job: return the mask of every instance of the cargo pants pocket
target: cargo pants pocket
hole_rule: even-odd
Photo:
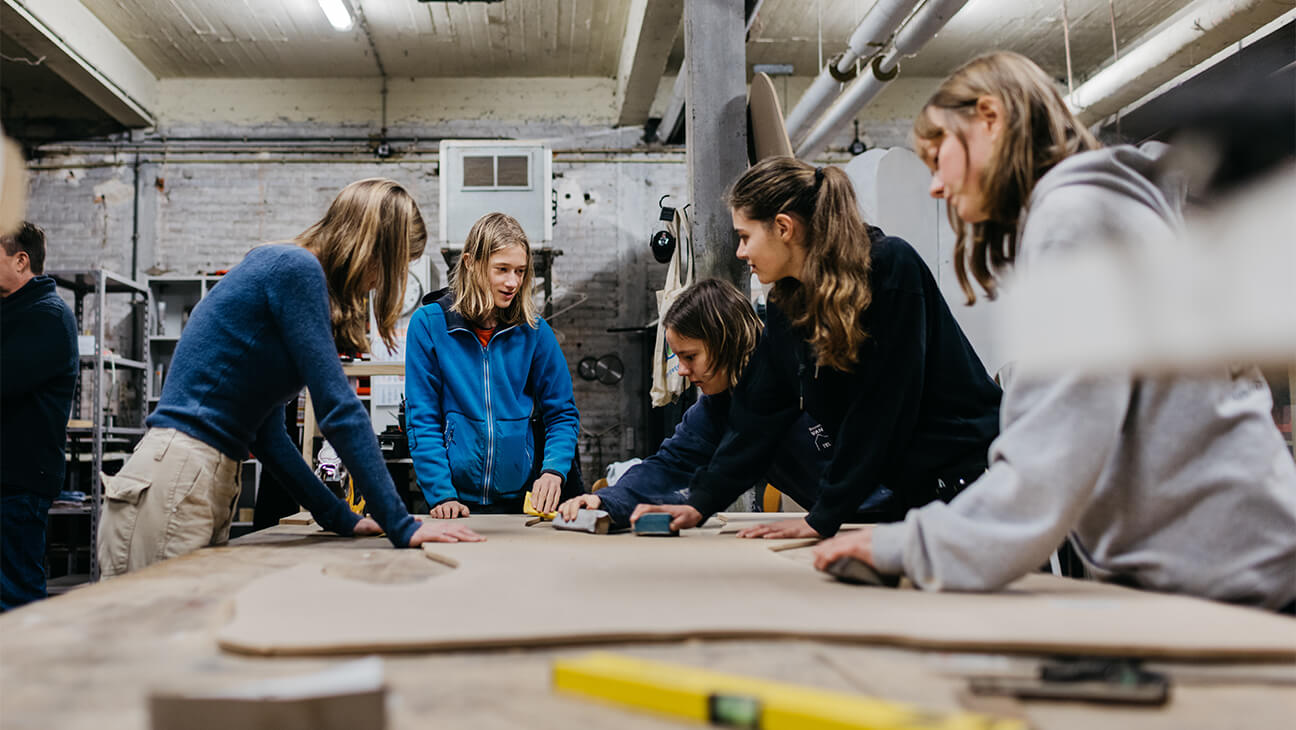
[[[151,485],[151,481],[124,474],[109,476],[100,473],[105,495],[104,510],[100,520],[97,547],[101,576],[109,577],[127,572],[131,545],[140,514],[140,502]]]

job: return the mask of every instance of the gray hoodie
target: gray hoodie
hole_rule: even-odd
[[[873,536],[874,561],[880,570],[908,575],[921,588],[936,590],[994,590],[1039,567],[1067,536],[1096,577],[1142,587],[1276,609],[1296,600],[1296,467],[1272,420],[1270,391],[1255,368],[1187,377],[1086,376],[1081,374],[1014,379],[1007,384],[1001,411],[1001,433],[991,446],[988,472],[950,504],[934,503],[909,513],[904,523],[877,526]],[[1079,154],[1065,160],[1041,178],[1031,196],[1019,239],[1016,276],[1029,276],[1032,262],[1084,245],[1134,245],[1155,235],[1170,235],[1182,224],[1181,194],[1153,183],[1152,169],[1159,151],[1149,146],[1143,150],[1122,146]]]

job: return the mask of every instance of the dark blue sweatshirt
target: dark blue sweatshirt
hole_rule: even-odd
[[[596,492],[600,499],[600,508],[608,512],[615,527],[628,527],[631,513],[638,504],[685,504],[689,495],[688,484],[695,473],[706,467],[726,431],[731,400],[730,393],[703,396],[687,409],[672,435],[663,441],[658,451],[630,469],[613,485]],[[824,427],[803,414],[781,438],[774,457],[762,480],[806,506],[814,503],[824,469],[830,462],[832,451],[831,437]],[[893,506],[894,499],[889,489],[881,487],[859,507],[860,516],[855,521],[885,521],[899,517],[904,513]]]
[[[42,275],[34,277],[18,291],[0,300],[0,488],[3,493],[26,492],[52,498],[61,490],[65,472],[66,432],[79,365],[75,317],[58,295],[53,278]]]
[[[706,517],[724,508],[764,474],[789,427],[804,411],[835,435],[835,455],[821,479],[816,500],[805,520],[822,536],[831,536],[882,483],[891,488],[901,500],[908,498],[908,487],[933,480],[944,472],[979,463],[983,470],[990,443],[998,435],[1001,394],[953,317],[929,269],[907,242],[872,229],[871,303],[860,321],[869,336],[861,347],[859,361],[851,373],[816,365],[804,332],[797,329],[775,303],[768,307],[768,323],[748,366],[734,390],[727,431],[708,466],[693,478],[688,502]]]
[[[290,440],[281,416],[285,403],[296,398],[303,386],[308,387],[321,431],[338,452],[366,500],[366,504],[395,547],[406,547],[417,525],[400,500],[384,462],[367,412],[348,384],[333,340],[325,272],[313,254],[297,245],[267,245],[254,249],[196,305],[177,346],[158,407],[147,420],[148,427],[177,429],[215,447],[230,458],[243,460],[251,450],[323,528],[349,536],[359,518],[318,480]]]

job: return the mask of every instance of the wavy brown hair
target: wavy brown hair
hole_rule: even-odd
[[[311,251],[321,262],[327,282],[334,339],[339,351],[364,353],[370,350],[366,329],[368,322],[369,291],[373,291],[374,312],[379,336],[390,352],[396,347],[395,327],[401,311],[409,263],[422,255],[426,244],[426,229],[416,202],[404,187],[390,179],[370,178],[351,183],[340,192],[321,219],[295,238],[294,242]]]
[[[712,372],[719,370],[725,374],[729,387],[735,386],[756,346],[762,326],[749,300],[731,283],[716,279],[708,279],[693,284],[678,295],[662,321],[663,326],[680,336],[698,340],[704,344]]]
[[[948,216],[957,236],[954,252],[955,273],[969,305],[977,299],[968,271],[991,299],[995,299],[997,273],[1014,262],[1017,251],[1017,230],[1020,217],[1037,181],[1062,160],[1077,153],[1100,148],[1101,144],[1072,113],[1049,77],[1035,63],[1020,54],[1001,51],[977,56],[953,72],[929,99],[914,124],[915,147],[929,166],[934,166],[930,151],[938,148],[948,129],[968,149],[964,131],[977,112],[978,101],[984,97],[998,98],[1004,109],[1003,129],[994,142],[990,158],[980,177],[988,219],[971,225],[960,218],[953,206],[947,206]]]
[[[785,214],[799,219],[805,228],[806,257],[798,280],[786,279],[776,283],[770,298],[786,312],[796,327],[806,329],[818,364],[850,372],[859,361],[861,346],[868,337],[860,322],[872,299],[869,278],[871,262],[871,235],[859,212],[853,188],[844,171],[837,167],[818,168],[790,157],[771,157],[749,168],[734,184],[727,198],[730,207],[770,228],[776,215]]]
[[[533,328],[537,327],[537,315],[532,295],[534,280],[533,258],[528,238],[517,220],[503,213],[495,212],[486,215],[476,221],[470,230],[453,278],[454,301],[451,308],[476,325],[487,322],[494,315],[496,327],[506,327],[524,323]],[[500,312],[496,310],[489,285],[490,255],[515,246],[523,247],[527,258],[526,273],[510,306]]]

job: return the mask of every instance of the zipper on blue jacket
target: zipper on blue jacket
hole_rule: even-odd
[[[466,332],[480,348],[483,356],[483,380],[485,396],[486,416],[488,435],[488,446],[485,472],[482,487],[482,506],[490,503],[489,492],[493,467],[494,422],[491,403],[489,373],[489,364],[488,347],[481,345],[474,332],[469,331],[467,327],[457,326],[452,328],[447,326],[447,333],[460,330]],[[502,329],[496,329],[492,334],[488,342],[492,342],[500,334],[513,328],[518,325],[511,325]]]
[[[482,501],[483,506],[489,504],[489,492],[491,477],[493,469],[493,416],[491,406],[489,374],[489,357],[486,345],[482,346],[486,418],[488,433],[488,447],[483,486]]]

